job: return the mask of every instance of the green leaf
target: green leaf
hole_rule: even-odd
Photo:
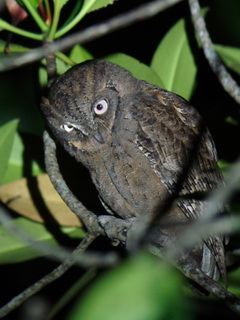
[[[18,263],[24,261],[47,255],[38,251],[32,247],[32,245],[23,241],[10,232],[2,225],[0,225],[0,235],[1,239],[0,254],[0,264]],[[34,222],[22,217],[14,219],[14,228],[19,229],[29,236],[34,241],[46,244],[52,245],[57,250],[61,248],[55,238],[53,234],[48,231],[44,224]],[[73,227],[63,227],[59,229],[66,235],[73,238],[84,238],[84,233],[81,228]]]
[[[62,7],[70,0],[62,0],[60,1],[61,3],[61,7]],[[55,1],[56,1],[57,0],[55,0]]]
[[[91,5],[88,11],[88,13],[102,8],[114,3],[114,1],[117,1],[115,0],[89,0],[85,0],[84,3],[84,4],[86,3],[90,4],[91,2]]]
[[[195,80],[197,68],[195,64],[193,55],[190,47],[189,40],[187,34],[185,30],[185,22],[182,18],[172,27],[162,40],[158,46],[153,56],[152,61],[150,65],[155,72],[157,73],[164,83],[167,90],[172,91],[182,96],[189,101],[195,84]]]
[[[93,59],[93,56],[83,47],[79,45],[75,45],[71,51],[69,57],[76,63],[80,63],[90,59]]]
[[[6,172],[0,184],[2,185],[7,183],[13,181],[17,180],[23,177],[24,155],[24,148],[25,148],[22,140],[18,134],[19,133],[15,133],[13,141],[13,146],[10,155]],[[36,161],[34,161],[33,160],[31,169],[33,177],[34,176],[44,172],[43,171],[39,166]],[[37,148],[38,146],[37,141],[35,136],[32,136],[33,148]]]
[[[10,57],[8,56],[14,53],[28,52],[29,50],[29,48],[19,45],[11,43],[9,44],[9,48],[10,52],[6,55],[4,52],[4,49],[6,45],[6,41],[0,40],[0,58],[3,59],[1,58],[6,58],[6,59]]]
[[[153,70],[148,66],[142,63],[138,60],[132,57],[122,53],[116,53],[105,57],[105,60],[109,61],[118,65],[130,71],[133,75],[135,77],[139,79],[144,80],[151,83],[156,85],[162,88],[166,88],[165,87],[162,81],[155,71]]]
[[[68,24],[64,24],[62,28],[56,32],[55,37],[56,38],[58,38],[62,36],[70,30],[80,22],[85,15],[95,10],[105,7],[110,4],[111,4],[116,0],[84,0],[83,5],[81,9],[75,17],[70,21],[68,19],[69,23]]]
[[[239,267],[234,270],[229,272],[228,277],[229,287],[228,285],[228,290],[232,293],[238,296],[239,297],[240,278],[240,269]]]
[[[28,0],[32,5],[34,8],[38,8],[39,5],[38,0]],[[25,7],[22,1],[21,0],[17,0],[17,2],[20,6]]]
[[[13,120],[0,127],[0,177],[0,182],[1,182],[5,174],[6,169],[8,164],[11,152],[13,146],[14,136],[15,135],[19,120]]]
[[[220,45],[215,45],[215,48],[217,52],[226,65],[232,70],[240,74],[240,48],[226,46]]]
[[[167,265],[161,262],[155,257],[146,254],[143,254],[133,257],[121,266],[110,271],[97,281],[89,290],[84,297],[77,301],[68,320],[76,320],[80,319],[89,320],[101,319],[108,320],[151,320],[172,319],[185,320],[189,319],[189,312],[182,294],[180,290],[181,282],[177,272]]]

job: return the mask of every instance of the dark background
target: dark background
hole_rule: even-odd
[[[37,72],[39,64],[35,63],[18,69],[0,74],[1,99],[0,104],[0,124],[16,117],[20,118],[20,131],[25,142],[28,160],[35,159],[44,167],[41,134],[44,125],[40,117],[38,106],[43,92],[39,89]],[[210,69],[201,51],[198,51],[197,56],[198,71],[196,89],[190,102],[200,111],[214,138],[220,158],[230,162],[234,161],[240,153],[239,134],[239,126],[234,126],[226,123],[225,118],[230,116],[239,121],[239,106],[224,91],[215,76]],[[116,52],[122,52],[132,56],[147,64],[149,64],[156,48],[161,39],[177,20],[185,16],[188,22],[187,26],[193,49],[197,50],[194,34],[189,16],[188,3],[184,1],[161,13],[153,18],[133,25],[86,44],[85,47],[97,58]],[[201,1],[202,6],[207,5],[209,9],[206,18],[208,28],[214,42],[230,46],[240,46],[239,20],[240,4],[238,0],[227,1],[223,0],[213,1]],[[14,265],[0,266],[1,291],[0,300],[1,305],[56,267],[58,263],[44,258]],[[24,306],[18,309],[5,319],[39,319],[35,316],[25,314],[30,310],[29,306],[48,308],[61,297],[64,292],[73,285],[84,271],[80,268],[74,267],[63,277],[43,290],[34,298]],[[73,31],[77,31],[91,25],[132,9],[139,5],[148,2],[141,0],[118,0],[114,5],[102,10],[89,14]],[[211,301],[202,301],[196,297],[193,301],[193,307],[195,311],[196,319],[215,317],[219,319],[233,319],[237,318],[223,304]],[[13,35],[13,42],[32,47],[37,46],[36,42]],[[104,239],[93,245],[93,250],[111,250],[111,245]],[[72,176],[76,177],[76,163],[66,155],[64,161],[65,167],[72,168]],[[26,28],[31,25],[31,21],[25,21],[21,27]],[[56,319],[64,319],[66,308]],[[71,8],[71,0],[65,10],[65,16]],[[234,78],[240,83],[238,75],[233,74]],[[73,248],[77,242],[67,243]],[[7,34],[2,32],[2,39],[6,38]],[[98,205],[89,201],[88,206]],[[66,242],[62,238],[62,244],[66,246]],[[25,169],[26,176],[31,174]],[[118,249],[123,255],[122,248]],[[7,18],[7,13],[2,14]],[[79,189],[75,191],[81,194]]]

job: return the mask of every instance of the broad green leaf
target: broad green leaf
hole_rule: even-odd
[[[0,184],[5,184],[11,181],[17,180],[23,177],[24,154],[24,146],[22,140],[18,134],[19,133],[15,133],[13,141],[13,146],[11,151],[9,160],[6,172],[2,181],[0,181]],[[31,171],[33,176],[37,175],[43,172],[43,171],[39,166],[36,161],[32,161],[32,167]],[[38,147],[38,145],[33,143],[34,147]],[[33,135],[33,140],[35,143],[34,137]]]
[[[27,243],[20,239],[15,235],[10,232],[2,225],[0,225],[0,236],[1,240],[0,253],[0,264],[16,263],[32,259],[39,257],[46,255],[38,251],[32,247],[32,245]],[[43,224],[31,221],[25,218],[20,217],[13,220],[14,227],[19,229],[29,236],[34,241],[46,244],[52,245],[56,250],[61,249],[53,234],[51,234]],[[63,227],[59,229],[66,235],[73,238],[84,238],[84,233],[82,229],[74,227]]]
[[[93,59],[93,56],[83,47],[79,45],[75,45],[71,51],[69,57],[76,63],[80,63],[90,59]]]
[[[80,298],[76,303],[68,320],[76,320],[80,319],[89,320],[101,319],[108,320],[159,320],[163,319],[180,320],[185,320],[189,319],[189,312],[180,290],[181,282],[177,272],[154,257],[146,254],[141,254],[132,258],[119,267],[110,271],[95,283],[88,291],[85,296]]]
[[[34,8],[38,8],[39,5],[38,0],[28,0],[32,5]],[[23,7],[25,7],[23,1],[21,0],[17,0],[18,4]]]
[[[13,145],[14,137],[18,124],[18,120],[13,120],[0,127],[0,177],[0,182],[2,181],[6,171],[10,156]]]
[[[156,50],[153,56],[152,61],[150,65],[152,68],[159,76],[165,84],[167,90],[172,91],[184,97],[185,99],[189,100],[191,96],[195,84],[195,80],[197,68],[195,64],[193,55],[190,46],[188,37],[185,28],[185,22],[182,18],[173,26],[161,41]]]
[[[86,14],[99,9],[108,6],[106,5],[114,4],[112,3],[116,0],[84,0],[84,2],[79,15],[78,17],[78,21],[80,21]]]
[[[240,48],[224,46],[222,45],[215,45],[215,48],[217,52],[226,65],[232,70],[240,74]]]
[[[61,8],[62,7],[70,0],[60,0],[61,4]],[[57,0],[55,0],[55,1],[56,1]]]
[[[132,57],[122,53],[116,53],[105,57],[105,60],[109,61],[118,65],[130,71],[133,75],[135,77],[139,79],[144,80],[151,83],[156,85],[162,88],[165,88],[164,84],[160,78],[156,73],[154,70],[153,70],[148,66],[142,63],[138,60]]]
[[[238,296],[239,297],[240,278],[240,269],[239,267],[234,270],[230,271],[228,275],[228,281],[229,285],[228,286],[228,290],[232,293]],[[239,214],[239,211],[238,212]]]
[[[117,1],[115,0],[97,0],[93,1],[89,0],[91,1],[84,1],[84,3],[87,2],[92,3],[90,9],[90,10],[87,11],[89,12],[94,11],[102,8],[114,3],[114,1]]]

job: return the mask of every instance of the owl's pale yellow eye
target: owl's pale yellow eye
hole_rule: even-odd
[[[102,99],[98,101],[97,101],[94,106],[94,111],[97,115],[101,115],[105,113],[106,113],[106,112],[108,109],[108,104],[107,100],[103,99]]]
[[[73,126],[65,124],[61,125],[60,128],[64,130],[68,133],[72,131],[74,128]]]

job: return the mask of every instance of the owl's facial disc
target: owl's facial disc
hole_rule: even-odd
[[[97,142],[102,144],[104,143],[104,139],[98,129],[94,129],[90,134],[86,131],[82,125],[77,124],[69,122],[67,122],[65,123],[60,125],[60,128],[63,130],[68,133],[72,132],[74,129],[79,131],[85,136],[92,136]],[[106,98],[102,98],[97,100],[96,100],[92,108],[93,113],[96,117],[100,117],[104,115],[108,110],[109,104],[108,100]]]
[[[89,134],[84,130],[83,126],[73,123],[69,122],[65,122],[67,123],[60,124],[60,129],[64,130],[66,133],[70,133],[74,130],[77,130],[81,132],[84,136],[88,136]]]
[[[81,125],[76,124],[68,122],[60,125],[60,129],[64,130],[65,132],[70,134],[73,130],[75,130],[79,131],[85,136],[89,136],[89,132],[88,134]],[[96,131],[93,131],[91,135],[96,141],[102,144],[103,142],[104,144],[104,140],[101,134],[100,134],[97,129]]]

